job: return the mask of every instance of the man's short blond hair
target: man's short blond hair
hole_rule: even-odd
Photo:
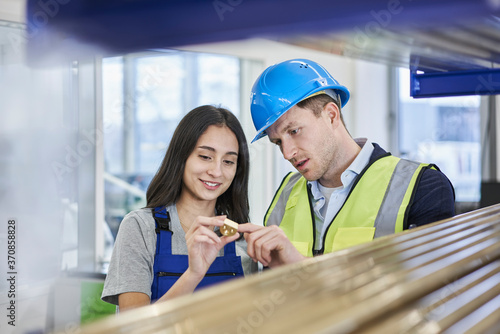
[[[317,94],[319,95],[314,95],[299,102],[296,105],[301,108],[306,109],[310,109],[316,117],[319,117],[321,113],[324,108],[328,103],[332,102],[338,107],[340,114],[340,118],[345,128],[345,123],[342,115],[340,101],[333,99],[330,95],[326,94]]]

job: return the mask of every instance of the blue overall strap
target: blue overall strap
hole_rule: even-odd
[[[156,233],[159,233],[158,229],[161,229],[171,231],[170,226],[170,222],[171,220],[169,214],[166,210],[166,206],[160,206],[153,209],[153,216],[155,220],[156,226]]]
[[[157,235],[155,256],[153,268],[154,277],[151,289],[152,291],[151,300],[154,301],[158,299],[162,295],[158,295],[158,276],[156,273],[160,271],[160,264],[161,258],[160,254],[165,255],[171,255],[172,232],[170,228],[170,224],[171,220],[169,214],[166,210],[165,206],[153,208],[153,215],[155,222],[155,231]]]
[[[236,256],[235,246],[235,242],[233,242],[226,244],[224,247],[224,256]]]
[[[153,216],[155,220],[155,232],[157,233],[156,254],[171,254],[171,237],[173,233],[170,227],[171,221],[169,214],[166,210],[166,207],[162,206],[163,207],[156,207],[153,211]]]

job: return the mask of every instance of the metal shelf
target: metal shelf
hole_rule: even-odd
[[[500,62],[500,20],[495,15],[500,14],[500,0],[360,0],[345,2],[322,0],[273,0],[212,0],[110,0],[106,1],[72,0],[43,1],[27,0],[28,48],[30,62],[36,64],[45,55],[75,59],[97,51],[106,55],[158,48],[171,48],[185,45],[235,40],[258,37],[271,39],[346,56],[410,68],[414,71],[443,72],[439,75],[415,75],[414,79],[419,83],[419,90],[414,91],[416,97],[429,96],[457,95],[476,91],[475,87],[464,88],[476,72],[465,73],[461,71],[484,70],[480,77],[492,75],[496,80],[498,73],[494,69]],[[481,94],[496,94],[499,90],[487,88],[477,91]],[[78,47],[80,42],[97,47],[91,51]],[[448,91],[438,89],[444,82],[451,87]],[[463,79],[463,84],[454,84]]]
[[[411,82],[410,84],[411,96],[418,98],[421,97],[460,96],[465,95],[492,95],[500,93],[500,69],[484,69],[482,70],[456,71],[428,73],[419,73],[411,72]]]

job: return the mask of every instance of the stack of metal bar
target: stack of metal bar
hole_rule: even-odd
[[[422,227],[379,239],[364,245],[310,259],[301,263],[285,266],[202,290],[191,295],[134,310],[82,327],[79,333],[321,333],[500,333],[500,205],[495,205]]]

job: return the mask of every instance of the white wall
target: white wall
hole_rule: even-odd
[[[481,137],[483,141],[482,144],[482,151],[484,155],[482,158],[482,181],[487,182],[500,182],[500,135],[498,131],[500,128],[500,96],[496,95],[497,96],[483,96],[481,99]],[[496,112],[492,112],[490,108],[495,108]],[[495,117],[493,124],[491,119],[493,115]],[[493,137],[491,132],[497,133]]]
[[[25,14],[26,0],[0,0],[0,20],[15,22],[25,22]]]
[[[390,138],[389,115],[389,70],[386,65],[371,63],[364,61],[353,61],[353,86],[348,87],[351,92],[350,110],[351,112],[351,123],[347,125],[353,137],[368,137],[371,141],[376,142],[386,149],[389,149]]]
[[[17,333],[38,332],[45,322],[45,314],[51,280],[59,275],[61,264],[62,235],[65,231],[63,223],[64,205],[60,197],[61,190],[68,186],[58,179],[53,167],[64,159],[64,144],[69,143],[74,135],[62,127],[64,116],[64,93],[66,69],[55,68],[49,69],[27,67],[22,61],[23,55],[8,39],[1,39],[6,44],[0,42],[1,53],[0,58],[0,143],[1,156],[0,163],[0,221],[0,244],[5,254],[4,261],[0,262],[0,267],[4,275],[9,272],[9,278],[14,276],[15,288],[5,282],[0,285],[0,307],[5,310],[15,304],[15,315],[11,314],[15,320],[16,327],[7,324],[13,318],[7,318],[5,311],[0,327],[0,333]],[[21,32],[11,28],[1,27],[0,34],[11,36],[21,35]],[[7,241],[8,235],[13,258],[13,265],[7,268]],[[7,221],[11,227],[8,234]]]

